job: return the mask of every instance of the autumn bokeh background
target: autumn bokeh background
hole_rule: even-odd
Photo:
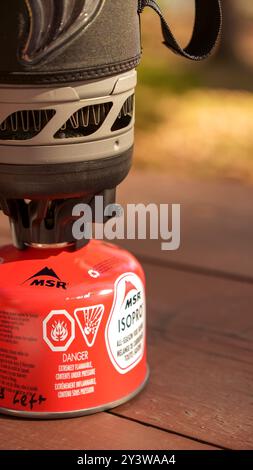
[[[137,95],[137,122],[135,164],[137,168],[157,169],[172,174],[180,174],[203,178],[230,179],[253,184],[253,0],[223,0],[224,19],[222,39],[214,55],[209,59],[200,63],[192,63],[173,55],[161,44],[162,38],[159,19],[151,9],[145,9],[142,18],[142,31],[143,53],[142,63],[139,69],[139,85]],[[194,2],[187,0],[159,0],[176,37],[185,44],[190,35],[194,16]]]

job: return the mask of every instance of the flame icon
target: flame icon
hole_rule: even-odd
[[[63,341],[67,338],[68,334],[68,331],[66,323],[63,322],[65,321],[61,321],[59,320],[58,322],[56,321],[53,323],[51,333],[51,337],[54,341],[58,342],[62,342]]]

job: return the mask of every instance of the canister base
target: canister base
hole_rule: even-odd
[[[111,403],[108,403],[101,406],[88,409],[66,412],[27,412],[0,407],[0,414],[9,415],[17,418],[36,419],[42,420],[61,419],[66,419],[70,418],[79,417],[105,411],[119,406],[129,401],[139,394],[143,389],[147,383],[149,378],[149,367],[147,367],[147,374],[142,384],[133,392],[131,394]]]

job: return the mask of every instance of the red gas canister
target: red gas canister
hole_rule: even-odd
[[[29,248],[22,252],[11,246],[0,248],[0,384],[0,412],[28,417],[45,418],[68,417],[87,414],[111,408],[128,400],[141,390],[147,379],[145,317],[145,284],[144,275],[141,267],[134,257],[127,252],[110,244],[94,240],[80,250],[74,251],[69,247],[58,249]]]

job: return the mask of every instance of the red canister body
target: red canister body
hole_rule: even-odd
[[[125,251],[107,243],[92,240],[88,245],[77,251],[53,249],[44,250],[32,248],[20,252],[11,246],[0,248],[0,411],[30,417],[53,418],[86,414],[114,407],[128,400],[141,390],[147,379],[146,350],[146,331],[145,282],[142,268],[132,255]]]

